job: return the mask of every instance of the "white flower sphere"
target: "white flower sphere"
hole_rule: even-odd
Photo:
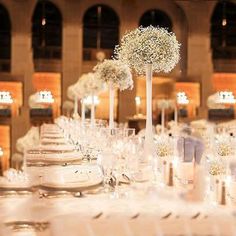
[[[141,26],[140,27],[124,35],[121,41],[120,45],[116,46],[115,51],[115,57],[123,62],[127,64],[132,68],[139,74],[145,74],[146,70],[146,64],[152,64],[153,72],[170,72],[175,66],[178,62],[180,58],[179,49],[180,51],[180,45],[177,40],[175,34],[171,32],[168,32],[165,28],[149,26],[145,28]]]
[[[68,87],[67,92],[67,94],[68,98],[73,99],[75,98],[75,96],[79,98],[84,97],[90,96],[91,95],[95,95],[99,93],[106,88],[103,82],[96,77],[94,73],[86,73],[88,74],[83,74],[76,83]]]
[[[95,95],[99,93],[105,89],[105,85],[104,82],[97,78],[98,77],[94,74],[96,73],[86,73],[88,74],[83,74],[80,78],[78,82],[78,90],[84,97],[92,95]]]
[[[120,90],[124,90],[129,88],[131,89],[133,88],[133,84],[132,75],[130,70],[128,66],[122,62],[118,60],[104,60],[104,61],[96,66],[95,66],[94,70],[96,74],[97,78],[106,83],[111,85],[114,88],[119,88]]]

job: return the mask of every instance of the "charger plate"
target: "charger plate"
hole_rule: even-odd
[[[102,186],[102,181],[100,181],[100,182],[96,184],[94,182],[93,184],[91,183],[83,186],[78,184],[77,187],[75,184],[72,188],[72,186],[65,186],[67,185],[61,186],[57,186],[49,183],[45,183],[45,184],[39,186],[40,189],[50,192],[54,191],[59,192],[65,192],[63,191],[70,192],[75,192],[73,193],[81,192],[98,188]]]

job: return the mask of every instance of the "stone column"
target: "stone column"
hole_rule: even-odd
[[[122,92],[119,92],[118,103],[118,122],[125,122],[127,117],[132,116],[136,113],[135,97],[136,95],[136,85],[135,87],[136,77],[134,73],[133,74],[134,86],[133,90],[126,90]],[[137,27],[138,27],[138,22],[136,18],[136,10],[135,12],[136,6],[136,2],[135,0],[131,0],[129,1],[123,0],[121,8],[122,8],[122,13],[120,21],[120,37],[121,39],[124,34],[124,33]]]
[[[30,127],[29,111],[28,102],[28,98],[33,92],[32,78],[34,71],[32,51],[31,40],[31,14],[24,14],[27,12],[32,12],[31,9],[33,2],[29,5],[29,1],[13,1],[11,12],[13,13],[11,18],[12,28],[12,37],[11,41],[12,45],[11,50],[11,73],[13,77],[16,76],[20,78],[20,80],[23,84],[23,107],[21,108],[20,115],[12,119],[12,139],[11,141],[13,154],[16,150],[15,149],[16,140],[27,132]]]
[[[68,100],[67,95],[67,90],[68,86],[76,82],[81,74],[82,64],[82,26],[79,21],[79,13],[80,15],[79,5],[77,1],[70,1],[70,3],[64,5],[63,33],[63,52],[62,67],[63,65],[62,72],[62,89],[63,87],[62,96],[62,101]]]
[[[188,49],[187,58],[187,77],[193,82],[199,82],[201,90],[200,93],[201,99],[201,103],[199,111],[199,117],[203,118],[207,118],[207,100],[208,96],[212,94],[213,90],[212,85],[213,66],[212,59],[210,43],[210,20],[212,9],[215,3],[211,2],[201,2],[182,2],[181,5],[185,10],[186,18],[187,16],[189,30],[188,35],[188,42],[187,51]]]

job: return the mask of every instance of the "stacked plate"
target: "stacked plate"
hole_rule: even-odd
[[[82,160],[82,155],[77,151],[73,149],[75,148],[71,145],[41,145],[38,147],[36,147],[32,149],[27,150],[25,156],[26,164],[29,165],[37,164],[41,165],[46,164],[44,165],[51,164],[59,164],[71,162],[78,162]]]
[[[45,169],[42,177],[41,182],[40,188],[49,191],[61,191],[76,192],[80,192],[91,189],[91,188],[95,188],[99,187],[102,183],[103,179],[103,175],[101,169],[96,165],[79,165],[77,166],[66,166],[64,167],[56,166],[48,168],[43,168]]]

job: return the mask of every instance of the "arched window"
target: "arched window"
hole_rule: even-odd
[[[10,67],[11,49],[11,24],[9,15],[7,10],[1,3],[0,5],[0,71],[6,72],[10,71]]]
[[[35,59],[61,59],[62,41],[62,17],[60,12],[58,8],[52,3],[46,0],[40,0],[36,5],[32,19],[32,40],[33,54]]]
[[[214,10],[213,14],[211,18],[211,45],[213,52],[213,59],[236,59],[236,4],[232,2],[228,1],[220,1],[216,6]]]
[[[154,9],[152,9],[147,11],[141,16],[140,20],[139,25],[141,25],[144,27],[150,26],[150,25],[154,26],[158,26],[166,28],[170,31],[172,30],[172,24],[171,20],[168,15],[164,12],[160,10]]]
[[[85,50],[85,53],[87,48],[87,54],[84,54],[84,59],[91,59],[88,53],[92,51],[88,49],[114,49],[115,45],[117,45],[119,40],[119,19],[115,11],[109,7],[104,5],[96,5],[89,8],[85,13],[83,19],[83,47]]]

